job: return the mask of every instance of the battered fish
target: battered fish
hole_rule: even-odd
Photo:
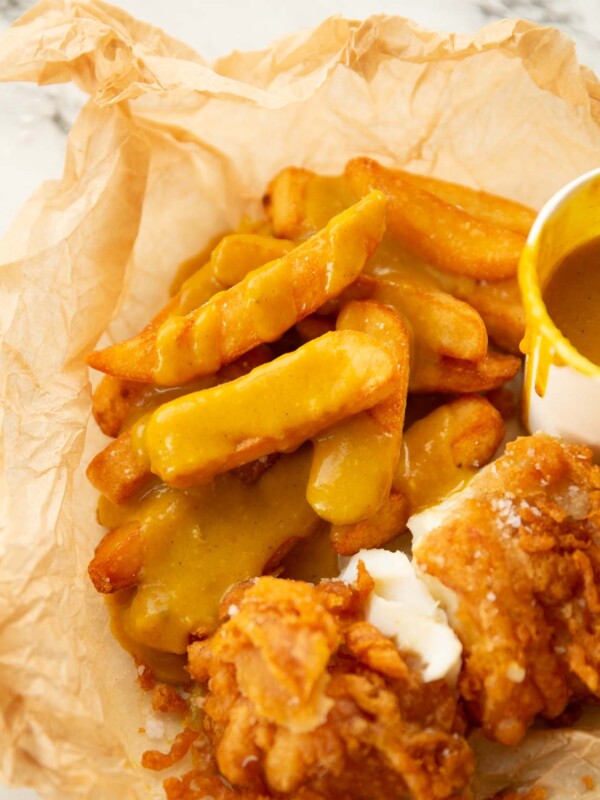
[[[457,707],[456,691],[444,679],[424,684],[417,664],[364,619],[364,605],[373,584],[365,569],[359,569],[358,588],[334,580],[315,585],[265,576],[231,594],[224,604],[228,618],[212,638],[189,646],[189,670],[193,678],[209,686],[203,706],[205,733],[213,743],[220,772],[237,790],[267,797],[364,800],[441,800],[465,798],[473,767],[473,756],[463,736],[463,722]]]
[[[510,746],[518,743],[537,714],[550,719],[558,717],[571,700],[600,697],[600,601],[597,593],[600,582],[600,468],[592,464],[592,454],[587,448],[567,444],[543,434],[519,439],[507,446],[506,454],[481,471],[465,491],[438,507],[408,520],[414,535],[413,554],[434,595],[439,599],[463,645],[464,663],[458,686],[471,718],[482,727],[487,736]]]

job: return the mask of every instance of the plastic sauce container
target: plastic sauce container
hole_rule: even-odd
[[[600,367],[578,352],[549,316],[542,294],[556,269],[567,255],[592,240],[600,237],[600,168],[583,175],[567,185],[549,200],[539,214],[529,234],[519,265],[519,282],[525,307],[527,328],[521,347],[526,356],[522,409],[524,425],[533,433],[541,431],[575,442],[588,444],[594,450],[596,457],[600,457]],[[600,302],[597,321],[600,327]]]

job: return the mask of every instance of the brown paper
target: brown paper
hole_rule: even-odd
[[[258,215],[265,185],[275,172],[291,163],[333,173],[353,156],[363,155],[503,194],[538,207],[565,182],[600,164],[600,86],[592,73],[578,66],[572,41],[556,30],[513,20],[489,26],[473,37],[435,34],[400,18],[379,16],[360,23],[333,17],[313,31],[290,36],[263,52],[230,55],[211,67],[186,46],[117,9],[93,0],[44,0],[0,37],[0,80],[75,81],[91,95],[70,135],[64,178],[43,185],[24,208],[2,243],[0,274],[0,483],[0,764],[5,781],[33,785],[45,798],[133,799],[160,796],[158,778],[138,767],[140,751],[157,744],[137,732],[150,713],[134,681],[136,669],[110,636],[104,606],[87,581],[85,568],[100,532],[94,520],[95,497],[82,472],[103,438],[89,422],[90,386],[82,358],[105,329],[110,340],[132,333],[163,303],[177,264],[200,249],[212,235],[235,225],[243,214]],[[572,799],[583,793],[582,774],[595,775],[599,787],[600,737],[592,721],[578,731],[536,732],[515,751],[483,745],[476,798],[514,782],[541,779],[555,797]]]

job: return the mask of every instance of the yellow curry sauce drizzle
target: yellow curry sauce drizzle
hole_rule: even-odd
[[[281,457],[255,485],[246,485],[232,473],[218,477],[208,485],[183,491],[161,484],[134,502],[118,507],[101,498],[98,521],[111,529],[134,520],[139,521],[144,542],[145,560],[137,588],[117,593],[110,601],[114,630],[123,645],[144,661],[148,661],[148,648],[164,653],[185,654],[191,634],[209,632],[215,627],[220,599],[232,584],[262,574],[266,565],[281,547],[316,531],[321,522],[305,499],[311,452],[309,444],[293,454]],[[159,678],[173,680],[172,667],[180,670],[183,659],[172,665],[168,659],[158,659]],[[155,667],[158,662],[154,658],[149,666]]]

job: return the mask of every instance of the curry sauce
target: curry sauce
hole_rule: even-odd
[[[551,276],[542,295],[549,315],[561,332],[581,354],[596,364],[600,364],[600,239],[596,238],[577,248],[562,259]]]

